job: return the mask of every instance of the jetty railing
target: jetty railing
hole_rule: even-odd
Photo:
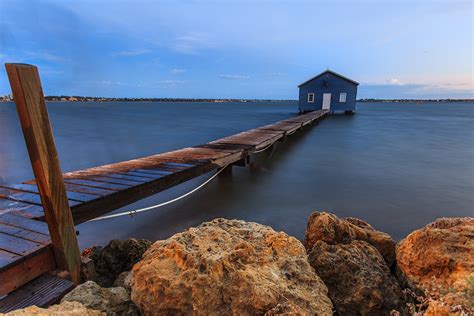
[[[55,256],[56,262],[60,268],[69,271],[73,283],[77,285],[80,281],[80,272],[81,260],[72,214],[70,209],[57,152],[38,71],[36,66],[24,64],[5,64],[26,144],[44,212]]]

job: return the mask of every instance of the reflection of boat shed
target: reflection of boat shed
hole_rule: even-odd
[[[326,109],[330,110],[332,112],[339,111],[343,111],[346,113],[354,113],[355,111],[357,88],[359,83],[334,72],[330,70],[327,70],[322,73],[304,82],[299,85],[299,112],[302,113],[315,110]]]

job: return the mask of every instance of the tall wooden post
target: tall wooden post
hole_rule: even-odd
[[[29,155],[41,198],[58,266],[69,271],[73,282],[78,285],[80,281],[80,267],[81,261],[72,214],[69,206],[57,152],[48,115],[37,67],[32,65],[22,64],[7,64],[5,65],[19,116]]]

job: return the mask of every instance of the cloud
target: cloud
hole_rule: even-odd
[[[171,72],[171,74],[181,74],[187,72],[187,70],[185,69],[172,69]]]
[[[147,49],[135,49],[133,50],[125,50],[111,53],[111,56],[116,56],[129,57],[142,55],[147,54],[152,52],[151,50]]]
[[[124,85],[123,83],[119,81],[105,80],[100,80],[96,81],[91,81],[91,83],[95,85],[112,86],[120,86]]]
[[[70,60],[70,59],[51,53],[47,51],[26,51],[25,54],[29,58],[41,60],[51,62],[58,62],[62,63],[71,61]]]
[[[200,50],[206,49],[214,47],[213,40],[212,42],[212,37],[209,33],[199,32],[188,32],[190,33],[176,37],[171,47],[174,51],[185,54],[198,54]]]
[[[390,84],[399,85],[403,85],[402,81],[401,83],[399,79],[393,78],[388,81],[389,83]]]
[[[378,98],[401,99],[405,98],[409,99],[424,98],[474,98],[474,89],[469,84],[463,83],[454,86],[450,84],[412,83],[401,83],[397,80],[396,82],[380,84],[376,83],[369,83],[361,84],[358,93],[358,98]]]
[[[236,80],[250,79],[250,76],[246,75],[236,75],[225,74],[218,76],[223,79]]]
[[[164,79],[166,80],[161,80],[156,82],[156,84],[163,86],[169,86],[167,87],[174,86],[175,86],[179,84],[183,84],[185,81],[180,80]]]

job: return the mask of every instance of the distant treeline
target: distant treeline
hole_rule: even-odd
[[[93,102],[217,102],[215,103],[224,102],[294,102],[297,100],[281,100],[259,99],[217,99],[209,98],[205,99],[189,98],[115,98],[97,97],[75,96],[46,96],[45,98],[47,101],[80,102],[88,101]]]
[[[398,103],[403,103],[418,102],[416,103],[423,102],[427,102],[431,103],[436,102],[474,102],[474,99],[422,99],[377,99],[369,98],[367,99],[360,99],[356,101],[359,102],[386,102],[395,103],[400,102]]]
[[[62,95],[60,96],[45,96],[46,101],[69,102],[213,102],[217,103],[232,102],[298,102],[298,100],[282,100],[260,99],[234,99],[194,98],[113,98],[99,97],[77,96],[66,96]],[[443,99],[387,99],[365,98],[357,100],[357,102],[381,102],[392,103],[427,102],[474,102],[474,99],[449,99],[451,98]],[[0,101],[13,101],[10,95],[0,96]]]

